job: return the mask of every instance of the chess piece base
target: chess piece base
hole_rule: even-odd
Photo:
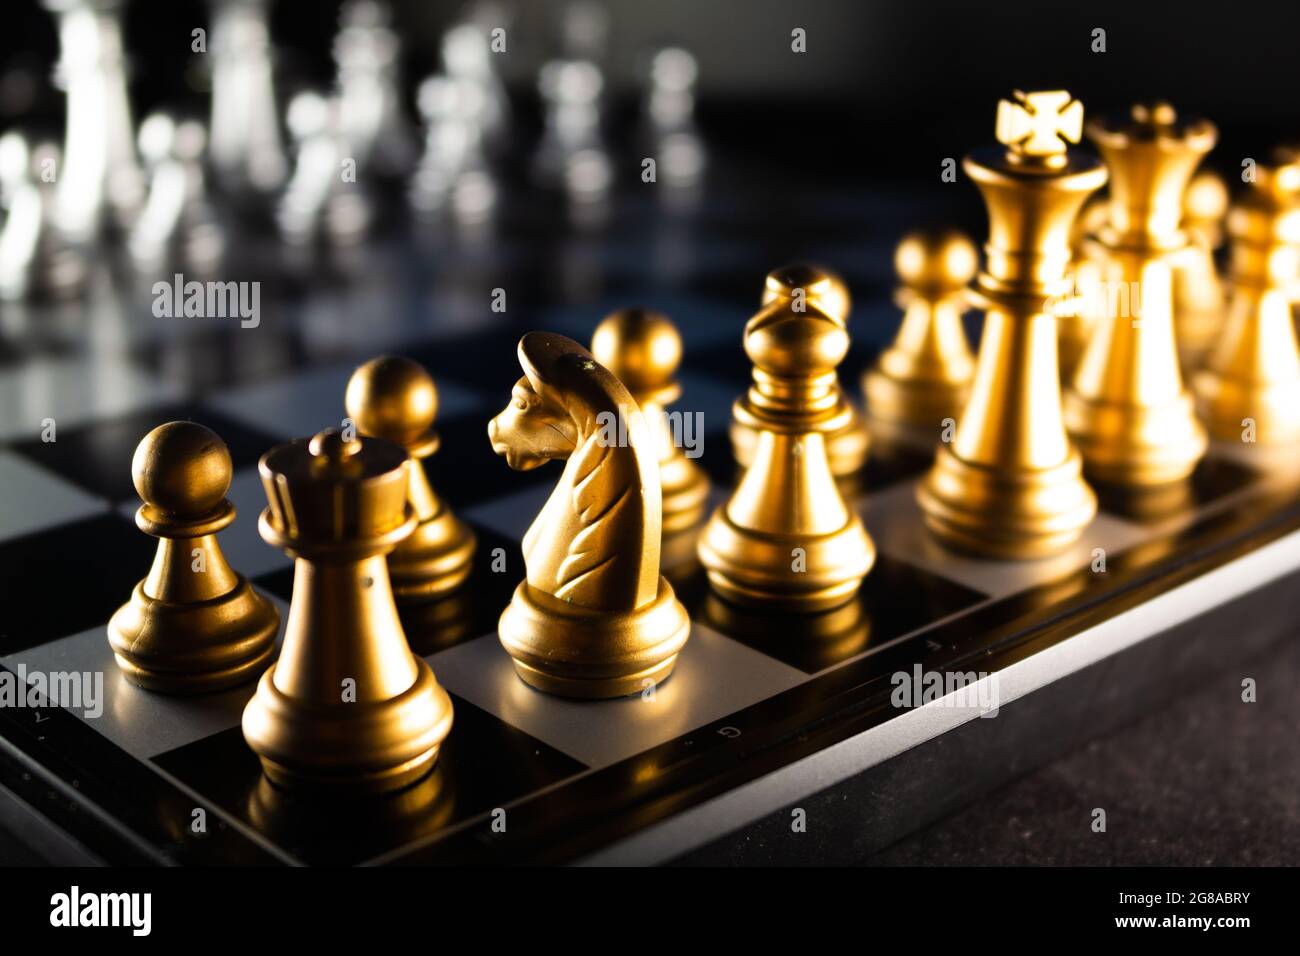
[[[844,526],[827,534],[787,534],[741,527],[732,520],[725,504],[716,511],[698,541],[700,557],[713,587],[726,598],[738,604],[807,612],[832,609],[850,600],[875,562],[875,548],[857,515],[850,511]],[[803,570],[795,570],[797,549],[803,549]]]
[[[1072,445],[1068,457],[1054,468],[1001,472],[959,459],[946,443],[938,449],[935,466],[916,490],[927,526],[942,542],[961,551],[1008,560],[1039,558],[1059,553],[1074,543],[1097,512],[1096,496],[1082,478],[1082,458]]]
[[[620,613],[597,610],[565,602],[521,582],[499,622],[499,640],[512,658],[519,677],[537,689],[562,696],[589,699],[611,698],[637,693],[668,678],[690,633],[690,618],[665,577],[660,577],[657,598],[635,611]]]
[[[300,787],[357,793],[376,793],[399,789],[418,781],[432,768],[453,720],[452,703],[426,662],[415,657],[417,673],[414,683],[398,696],[378,701],[359,701],[347,705],[311,703],[284,695],[275,684],[276,664],[267,669],[243,715],[243,733],[249,745],[259,756],[266,775],[275,785],[286,788]],[[412,737],[411,728],[424,728]]]
[[[1123,486],[1099,481],[1093,485],[1101,507],[1109,513],[1141,522],[1152,522],[1161,521],[1186,512],[1195,504],[1195,496],[1189,477],[1160,484]]]
[[[109,642],[124,676],[133,683],[148,690],[176,694],[202,694],[247,682],[263,669],[273,653],[280,617],[274,606],[254,590],[241,575],[235,588],[223,596],[200,603],[171,603],[147,597],[143,581],[136,586],[129,601],[114,614],[108,625]]]
[[[1122,486],[1149,486],[1176,482],[1188,476],[1205,453],[1208,443],[1206,432],[1197,419],[1191,394],[1184,392],[1175,399],[1158,406],[1139,406],[1089,400],[1072,389],[1064,395],[1063,412],[1068,433],[1083,457],[1085,471],[1089,478]]]
[[[431,600],[444,596],[460,586],[470,574],[476,541],[473,531],[448,508],[443,507],[439,514],[416,526],[415,531],[387,559],[394,597],[403,602]]]

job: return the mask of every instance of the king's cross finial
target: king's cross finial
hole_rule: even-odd
[[[1083,106],[1066,91],[1026,92],[1014,91],[1012,100],[999,100],[996,124],[996,137],[1019,157],[1045,159],[1065,155],[1067,142],[1079,143],[1083,128]]]

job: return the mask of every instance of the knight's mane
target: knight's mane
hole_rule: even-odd
[[[567,598],[603,568],[630,555],[615,549],[598,550],[606,528],[634,508],[647,508],[647,484],[658,490],[658,464],[650,434],[632,397],[623,384],[575,341],[552,333],[536,332],[523,336],[517,351],[527,379],[542,400],[568,414],[577,429],[577,439],[569,470],[573,477],[571,505],[582,527],[567,545],[567,554],[559,567],[555,596]],[[640,450],[634,461],[615,453],[619,449],[600,440],[601,428],[596,418],[603,412],[620,417]],[[657,588],[657,565],[647,585],[645,574],[638,573],[632,597],[635,606],[653,598]],[[659,537],[658,508],[643,516],[647,536]],[[617,467],[612,486],[602,479]]]

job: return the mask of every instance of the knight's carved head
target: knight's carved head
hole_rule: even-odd
[[[637,408],[627,389],[580,344],[562,335],[545,332],[528,332],[519,342],[517,353],[524,375],[514,386],[510,404],[490,422],[488,431],[495,452],[505,457],[512,468],[528,471],[552,459],[568,459],[582,443],[591,437],[601,413]],[[628,427],[639,435],[646,428],[638,412]],[[657,475],[657,460],[649,459]]]
[[[577,440],[572,420],[566,410],[544,399],[525,375],[515,384],[509,405],[489,422],[488,429],[494,452],[505,457],[510,467],[517,470],[529,470],[557,458],[567,458],[574,450]]]

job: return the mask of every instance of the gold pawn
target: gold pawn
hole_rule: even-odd
[[[1081,458],[1066,436],[1061,414],[1056,321],[1047,303],[1066,291],[1070,228],[1086,197],[1106,183],[1107,171],[1098,159],[1066,149],[1064,138],[1077,143],[1082,131],[1082,106],[1063,91],[1023,94],[999,104],[997,138],[1006,148],[984,147],[965,157],[963,166],[980,188],[990,216],[990,238],[985,248],[987,261],[972,292],[986,313],[971,396],[960,418],[953,442],[940,444],[934,466],[916,492],[928,527],[943,541],[957,548],[1002,558],[1033,558],[1058,553],[1076,540],[1096,513],[1096,497],[1081,475]]]
[[[1180,228],[1185,188],[1196,166],[1218,138],[1214,126],[1203,119],[1181,120],[1167,103],[1135,105],[1127,118],[1091,122],[1087,133],[1100,150],[1111,173],[1109,218],[1092,240],[1094,259],[1102,264],[1106,306],[1064,399],[1065,426],[1083,454],[1086,474],[1098,481],[1120,486],[1155,486],[1179,481],[1191,473],[1207,448],[1206,432],[1197,419],[1191,393],[1184,388],[1174,336],[1172,264],[1188,250],[1188,240]]]
[[[771,271],[766,276],[761,301],[763,307],[778,301],[790,302],[796,310],[813,303],[822,313],[846,328],[851,302],[847,286],[837,274],[823,267],[801,263],[788,265]],[[854,405],[844,397],[837,380],[835,385],[838,396],[835,422],[826,434],[826,449],[832,473],[838,478],[851,475],[863,468],[869,448],[869,436]],[[749,467],[758,441],[758,429],[742,416],[735,416],[729,431],[736,461],[743,467]]]
[[[408,498],[418,520],[414,533],[398,545],[387,559],[394,595],[404,603],[440,598],[461,585],[469,575],[476,542],[474,532],[456,516],[434,490],[421,463],[437,452],[441,441],[433,427],[438,407],[437,389],[429,373],[417,363],[402,357],[386,356],[369,361],[356,369],[347,385],[345,403],[348,414],[362,434],[382,438],[403,447],[412,458]]]
[[[410,457],[397,445],[377,438],[347,438],[337,428],[278,447],[265,454],[258,466],[269,503],[258,524],[263,539],[295,559],[293,593],[280,658],[266,670],[243,714],[243,733],[273,784],[289,787],[321,787],[340,792],[378,792],[401,788],[423,777],[432,767],[453,720],[452,703],[426,662],[412,654],[398,617],[385,557],[416,528],[417,519],[408,501]]]
[[[641,309],[627,309],[612,313],[599,324],[593,335],[591,351],[595,359],[623,383],[639,406],[657,445],[662,498],[662,531],[666,534],[693,527],[703,515],[709,491],[709,481],[703,470],[685,455],[679,441],[675,439],[665,408],[680,396],[681,389],[675,378],[682,357],[682,341],[674,324],[662,313]],[[684,419],[678,433],[685,435],[686,424]]]
[[[1188,186],[1183,201],[1183,227],[1190,242],[1185,261],[1174,272],[1174,313],[1176,337],[1185,375],[1189,377],[1203,362],[1224,324],[1227,306],[1227,294],[1215,261],[1215,253],[1223,244],[1225,237],[1225,221],[1229,203],[1228,187],[1217,173],[1205,169],[1195,175]]]
[[[912,232],[899,243],[894,258],[895,269],[903,285],[896,298],[905,311],[901,327],[892,345],[882,353],[875,365],[864,374],[862,385],[873,430],[880,432],[897,430],[903,434],[914,431],[931,443],[947,420],[955,420],[966,400],[975,363],[961,322],[966,303],[966,287],[978,269],[978,253],[973,243],[960,231],[948,229]]]
[[[699,556],[712,584],[723,596],[738,603],[814,611],[836,607],[851,599],[873,564],[876,551],[857,514],[848,507],[834,479],[827,454],[827,439],[843,422],[843,401],[834,371],[848,350],[849,338],[843,323],[823,310],[815,301],[806,301],[800,311],[792,298],[779,297],[770,302],[746,324],[743,347],[754,364],[753,385],[733,410],[738,419],[758,433],[753,460],[729,500],[715,511],[699,539]]]
[[[127,680],[147,689],[172,693],[204,693],[253,679],[270,658],[279,626],[278,610],[228,565],[215,535],[235,519],[235,508],[226,498],[233,470],[230,452],[218,436],[204,426],[190,422],[172,422],[155,428],[138,445],[132,463],[133,482],[143,502],[135,521],[142,531],[160,539],[152,569],[108,623],[108,636],[118,664]]]
[[[1290,305],[1300,268],[1300,154],[1280,150],[1270,161],[1257,164],[1255,181],[1242,201],[1229,213],[1228,228],[1231,239],[1231,299],[1226,323],[1204,367],[1193,380],[1197,398],[1212,437],[1229,442],[1257,442],[1261,445],[1288,445],[1300,441],[1300,353]]]

